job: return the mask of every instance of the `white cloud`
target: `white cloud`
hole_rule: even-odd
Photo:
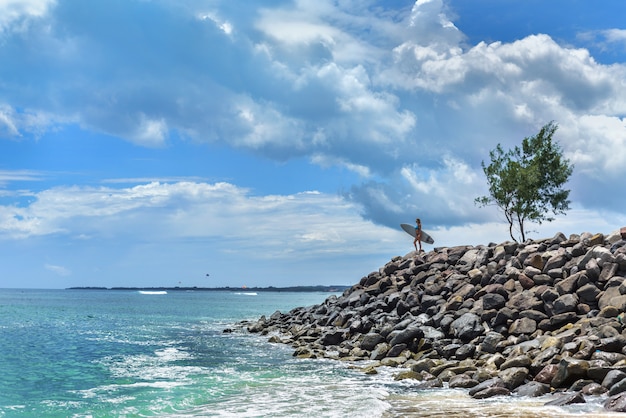
[[[60,276],[64,277],[69,276],[72,274],[71,270],[67,268],[62,266],[49,264],[45,264],[44,267],[48,270]]]
[[[56,4],[56,0],[2,0],[0,3],[0,34],[8,30],[24,30],[30,20],[40,18],[46,15],[52,7]]]
[[[114,239],[131,245],[145,241],[162,243],[179,240],[221,238],[220,251],[243,253],[251,251],[259,258],[284,257],[288,253],[304,251],[306,257],[321,253],[341,251],[345,254],[374,251],[385,229],[359,219],[358,208],[338,196],[314,192],[283,195],[253,196],[249,191],[227,183],[205,183],[180,182],[170,184],[152,183],[126,188],[61,187],[33,193],[34,201],[24,206],[0,206],[0,237],[4,239],[18,239],[55,234],[71,240],[91,241]],[[351,249],[345,244],[355,239],[361,244]]]
[[[246,96],[240,96],[234,106],[235,131],[231,143],[239,147],[254,149],[268,149],[275,155],[281,155],[276,150],[291,150],[291,152],[299,152],[304,146],[303,141],[305,134],[300,120],[286,116],[273,107],[271,103],[258,103]]]
[[[602,35],[603,34],[607,41],[612,43],[615,42],[620,43],[624,43],[626,46],[626,29],[610,29],[608,30],[601,31]]]
[[[150,147],[156,147],[164,145],[166,139],[168,135],[168,129],[166,121],[162,118],[156,119],[147,117],[146,115],[142,114],[137,122],[136,130],[132,133],[130,137],[132,141],[140,145]]]
[[[13,138],[20,136],[16,121],[14,120],[15,116],[13,110],[8,106],[4,105],[0,107],[0,137],[4,137]]]
[[[207,20],[212,22],[221,30],[227,35],[232,35],[234,30],[233,24],[227,20],[220,19],[217,15],[214,11],[213,13],[202,13],[197,16],[201,20]]]
[[[0,186],[10,182],[23,181],[39,181],[44,179],[45,175],[44,173],[32,170],[0,170]]]
[[[244,12],[214,2],[211,12],[157,2],[140,2],[154,12],[153,30],[162,20],[182,37],[171,50],[157,48],[160,31],[144,31],[145,37],[123,37],[130,44],[115,42],[117,29],[93,31],[88,22],[65,22],[64,38],[44,44],[62,48],[32,58],[43,66],[58,69],[39,82],[42,94],[33,95],[30,105],[19,93],[0,108],[0,135],[13,137],[77,121],[87,130],[106,132],[145,147],[161,147],[174,131],[201,141],[218,141],[281,161],[308,155],[313,164],[342,166],[373,183],[356,185],[355,202],[365,206],[365,213],[381,212],[371,218],[389,225],[393,216],[418,210],[431,212],[442,225],[484,221],[485,215],[473,208],[473,198],[484,193],[484,180],[478,164],[499,141],[506,148],[518,144],[552,119],[560,125],[557,137],[579,176],[570,187],[575,188],[582,177],[595,189],[608,188],[626,172],[626,126],[626,65],[597,63],[586,49],[562,45],[547,35],[530,35],[515,41],[468,44],[465,35],[456,27],[443,0],[419,0],[403,8],[362,1],[295,0]],[[61,215],[50,219],[34,205],[14,214],[4,206],[5,230],[28,235],[72,230]],[[0,27],[13,27],[26,19],[43,17],[53,9],[54,2],[6,1],[0,3]],[[142,208],[146,200],[135,195],[136,189],[102,189],[112,195],[108,209],[133,203]],[[77,209],[84,205],[83,217],[105,216],[97,206],[84,203],[85,196],[102,192],[77,188]],[[53,195],[62,200],[75,193],[68,188],[38,193],[38,202]],[[615,29],[602,33],[608,41],[621,42],[625,32]],[[151,199],[169,204],[167,197],[153,195]],[[31,51],[46,50],[33,42]]]

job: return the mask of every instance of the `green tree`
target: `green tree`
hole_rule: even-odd
[[[512,239],[517,241],[514,235],[514,227],[518,230],[523,242],[526,238],[525,223],[529,221],[539,223],[555,220],[549,214],[565,214],[570,202],[568,198],[570,191],[562,188],[572,174],[573,168],[565,158],[559,145],[551,139],[559,126],[552,121],[542,127],[538,134],[524,139],[521,148],[517,147],[504,153],[500,143],[490,153],[491,163],[487,166],[483,160],[482,165],[489,187],[489,195],[476,198],[474,202],[480,206],[496,205],[503,211],[509,224],[509,232]]]

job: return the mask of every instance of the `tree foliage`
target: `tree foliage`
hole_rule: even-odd
[[[514,235],[514,227],[518,230],[523,242],[526,238],[525,222],[529,221],[539,223],[555,220],[550,214],[565,214],[570,202],[568,198],[570,191],[562,188],[572,174],[573,168],[565,158],[559,145],[551,139],[559,126],[551,121],[542,127],[538,134],[524,139],[521,146],[505,152],[499,143],[490,153],[491,164],[485,165],[484,160],[481,165],[486,176],[489,188],[489,196],[478,197],[474,200],[478,205],[483,206],[495,204],[503,211],[509,224],[509,232],[512,239],[517,241]]]

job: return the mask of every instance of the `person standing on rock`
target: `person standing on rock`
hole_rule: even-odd
[[[422,230],[421,221],[418,217],[416,220],[415,235],[414,244],[416,252],[417,250],[417,243],[419,243],[419,252],[422,252],[421,240],[422,234]]]

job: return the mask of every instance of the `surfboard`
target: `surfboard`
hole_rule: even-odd
[[[408,224],[404,224],[404,223],[400,225],[404,231],[408,233],[410,235],[415,238],[416,233],[415,232],[415,226]],[[419,240],[428,244],[434,244],[434,240],[433,239],[429,234],[422,230],[421,235],[421,239]]]

